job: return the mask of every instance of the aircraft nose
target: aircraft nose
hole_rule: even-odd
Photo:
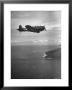
[[[46,32],[46,27],[45,30]]]

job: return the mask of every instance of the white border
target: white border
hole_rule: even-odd
[[[21,86],[25,87],[23,86],[68,86],[68,38],[69,20],[68,21],[69,17],[68,19],[69,15],[68,16],[69,12],[69,4],[4,4],[4,86],[6,87],[17,86],[17,87]],[[18,79],[20,80],[16,79],[10,79],[11,71],[11,67],[10,69],[11,65],[11,32],[10,34],[11,30],[11,13],[9,12],[14,11],[16,10],[17,11],[28,11],[26,10],[31,11],[29,10],[33,11],[31,10],[37,11],[35,10],[39,11],[37,10],[42,11],[48,11],[61,10],[61,23],[62,35],[61,33],[62,37],[61,35],[62,39],[61,37],[62,43],[61,41],[62,47],[62,56],[61,61],[62,59],[61,64],[61,79]]]

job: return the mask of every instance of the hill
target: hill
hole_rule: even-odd
[[[60,47],[53,50],[45,52],[45,58],[48,59],[61,59],[61,48]]]

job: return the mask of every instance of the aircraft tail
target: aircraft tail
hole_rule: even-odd
[[[22,29],[22,25],[19,25],[19,29]]]

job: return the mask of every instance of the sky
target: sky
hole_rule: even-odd
[[[61,11],[11,11],[11,41],[12,45],[48,45],[59,44],[61,41]],[[24,28],[26,24],[27,25],[36,26],[44,25],[46,29],[46,31],[43,31],[39,33],[27,32],[20,32],[17,30],[15,30],[19,27],[20,23]]]

